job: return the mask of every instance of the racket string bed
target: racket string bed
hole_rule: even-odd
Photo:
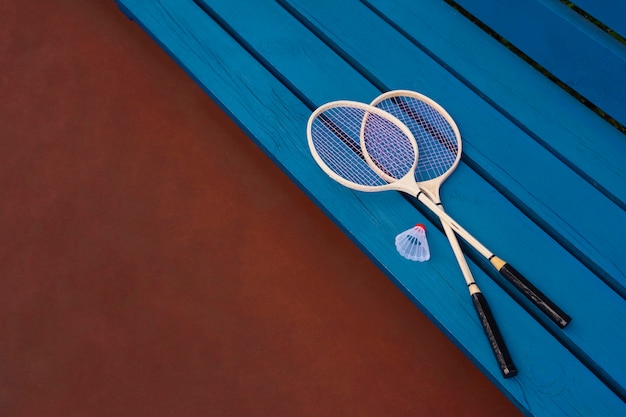
[[[412,167],[412,162],[415,157],[415,148],[409,143],[399,141],[397,137],[407,137],[395,124],[379,114],[368,112],[366,108],[350,107],[330,107],[318,115],[310,124],[310,141],[320,159],[328,169],[341,178],[356,184],[375,187],[388,184],[384,177],[397,179],[406,175]],[[363,129],[363,137],[367,137],[365,146],[372,153],[365,154],[362,150],[361,138]],[[401,156],[410,151],[410,159]]]
[[[310,128],[312,143],[319,157],[330,170],[346,180],[366,186],[373,186],[382,185],[386,182],[377,175],[365,161],[358,140],[363,112],[358,109],[332,108],[319,115],[312,123]]]
[[[381,118],[381,116],[367,113],[362,122],[361,142],[366,158],[371,158],[371,162],[376,167],[383,178],[390,177],[389,180],[398,180],[406,176],[413,166],[417,151],[408,138],[398,127]]]
[[[412,97],[402,95],[388,98],[375,105],[380,108],[395,116],[408,127],[417,142],[420,154],[416,170],[416,180],[421,181],[427,181],[442,176],[455,164],[460,153],[460,144],[457,138],[456,130],[446,118],[430,104]]]

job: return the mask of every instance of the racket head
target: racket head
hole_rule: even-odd
[[[372,101],[371,105],[381,109],[393,115],[408,127],[416,141],[420,153],[419,160],[415,170],[415,180],[424,191],[429,192],[434,200],[439,201],[439,188],[459,164],[462,152],[462,142],[460,132],[455,122],[446,110],[440,105],[425,95],[409,90],[394,90],[382,94]]]
[[[418,153],[417,145],[410,131],[399,119],[380,109],[363,103],[345,100],[341,100],[323,104],[312,113],[307,124],[307,135],[310,151],[315,161],[327,175],[344,186],[360,191],[373,192],[393,189],[407,191],[397,180],[414,176]],[[385,147],[395,143],[394,151],[384,152]]]

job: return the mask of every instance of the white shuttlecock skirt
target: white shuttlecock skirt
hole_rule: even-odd
[[[397,235],[395,239],[395,245],[397,250],[400,255],[409,260],[423,262],[430,259],[430,252],[426,236],[425,226],[422,224],[418,224],[413,227]]]

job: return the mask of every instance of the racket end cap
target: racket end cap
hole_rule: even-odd
[[[517,375],[518,371],[516,367],[511,363],[505,365],[501,367],[502,374],[505,379],[511,378]]]

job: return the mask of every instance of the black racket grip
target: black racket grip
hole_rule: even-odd
[[[517,370],[514,364],[498,327],[485,298],[481,292],[477,292],[472,294],[473,303],[479,317],[485,333],[488,339],[501,371],[504,378],[511,378],[517,374]]]
[[[531,301],[546,315],[561,328],[565,328],[572,318],[563,311],[553,302],[516,270],[512,266],[496,257],[496,262],[492,261],[492,265],[493,263],[501,274]],[[496,264],[498,260],[501,261],[501,265]]]

